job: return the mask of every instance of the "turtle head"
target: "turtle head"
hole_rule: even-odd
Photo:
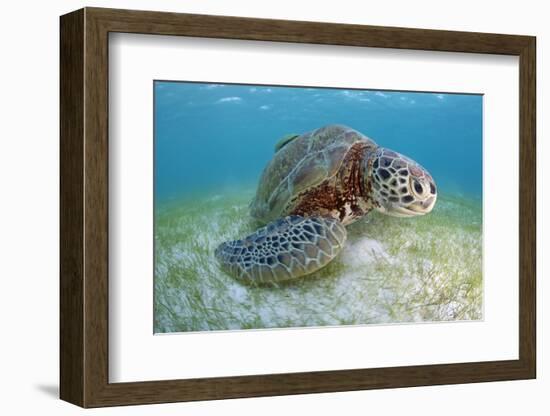
[[[372,182],[372,198],[377,211],[396,217],[409,217],[427,214],[433,209],[437,198],[437,189],[433,178],[422,166],[410,159],[400,154],[385,148],[378,148],[372,155],[372,162],[368,176]]]

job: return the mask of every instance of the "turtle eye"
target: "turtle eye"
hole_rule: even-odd
[[[412,187],[414,192],[417,196],[422,197],[424,192],[424,189],[421,183],[416,179],[412,179]]]

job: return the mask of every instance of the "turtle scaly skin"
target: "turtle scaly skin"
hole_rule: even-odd
[[[336,220],[328,217],[311,217],[289,216],[271,223],[267,226],[263,227],[244,239],[222,244],[216,251],[216,255],[222,264],[225,264],[229,272],[242,280],[264,282],[289,280],[299,275],[308,274],[323,267],[341,251],[346,238],[346,232],[344,226]]]
[[[264,224],[269,224],[244,239],[223,243],[216,249],[215,256],[226,271],[241,280],[256,282],[273,282],[287,280],[307,275],[323,267],[338,255],[343,248],[346,238],[345,226],[364,216],[373,209],[396,217],[407,217],[426,214],[432,210],[437,197],[436,187],[432,177],[425,169],[410,159],[391,150],[379,147],[373,140],[346,126],[331,125],[304,134],[287,136],[277,145],[275,154],[262,173],[255,197],[250,206],[251,215]]]

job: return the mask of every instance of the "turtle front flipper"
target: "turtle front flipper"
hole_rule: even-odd
[[[338,220],[328,217],[315,216],[311,217],[290,216],[277,220],[258,230],[244,239],[223,243],[215,250],[215,256],[225,270],[235,277],[241,280],[260,283],[271,282],[277,282],[297,278],[311,273],[323,267],[336,257],[343,247],[347,234],[345,228]]]

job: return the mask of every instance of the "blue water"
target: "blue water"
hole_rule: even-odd
[[[439,195],[456,194],[480,199],[482,192],[482,95],[312,88],[197,83],[155,81],[155,198],[157,203],[187,197],[201,193],[217,193],[245,187],[254,188],[264,167],[273,155],[273,148],[280,138],[291,133],[302,133],[330,124],[344,124],[363,133],[384,147],[390,148],[415,160],[429,171],[437,182]]]

